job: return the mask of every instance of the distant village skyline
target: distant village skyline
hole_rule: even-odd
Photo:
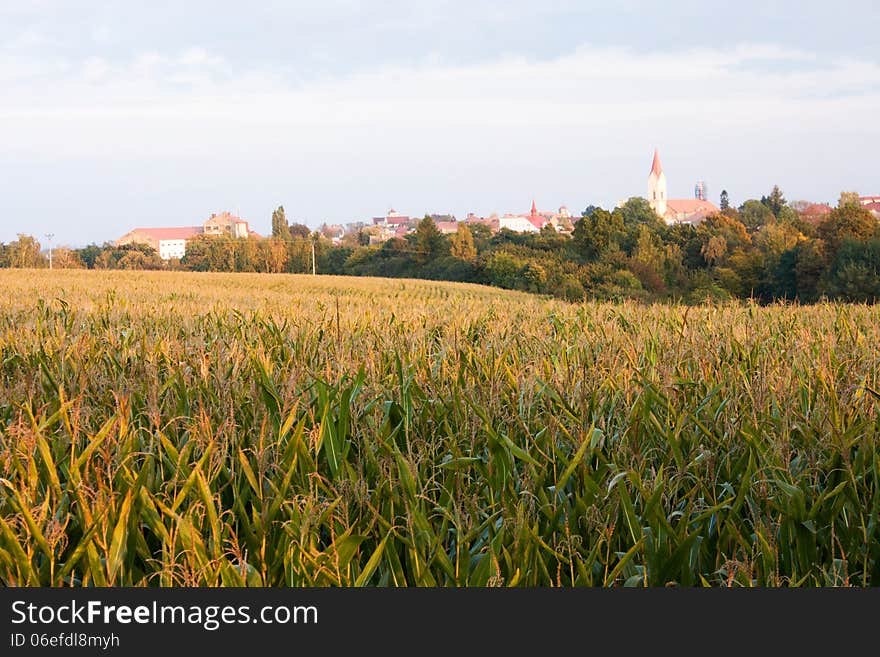
[[[370,242],[377,243],[394,236],[400,237],[413,230],[416,222],[427,215],[434,218],[441,232],[448,234],[455,232],[455,221],[487,224],[495,231],[504,228],[517,232],[536,232],[548,224],[567,234],[586,208],[594,206],[610,210],[633,198],[644,198],[660,218],[669,223],[698,223],[719,210],[719,205],[708,196],[713,193],[727,192],[731,207],[737,207],[749,198],[735,199],[725,187],[714,188],[704,179],[694,180],[690,187],[693,197],[669,198],[665,173],[661,163],[659,148],[654,148],[645,193],[635,192],[610,204],[588,203],[571,209],[566,203],[548,208],[537,204],[536,196],[532,196],[530,211],[511,209],[479,213],[469,209],[465,213],[447,212],[433,208],[421,211],[399,212],[392,203],[381,217],[372,216],[368,210],[349,220],[340,221],[307,219],[294,215],[286,216],[290,224],[301,224],[316,232],[324,228],[335,234],[339,228],[339,237],[348,232],[379,225],[383,227],[380,237]],[[207,217],[196,218],[196,226],[175,224],[168,221],[157,221],[149,225],[122,227],[126,232],[120,237],[120,231],[109,233],[104,238],[85,242],[66,242],[53,232],[49,239],[55,247],[81,248],[89,244],[114,243],[118,245],[138,241],[153,246],[163,259],[183,257],[187,241],[198,234],[227,234],[240,237],[267,237],[271,235],[271,211],[268,217],[252,217],[236,208],[215,208],[204,213]],[[874,213],[880,215],[880,204],[877,196],[865,195],[859,190],[843,189],[839,192],[857,192]],[[798,202],[821,206],[833,206],[837,199],[788,198],[789,203]],[[32,233],[17,229],[15,233],[31,234],[39,240],[50,237],[45,233]],[[295,204],[278,203],[275,207],[297,208]],[[679,183],[672,188],[679,191],[683,185]]]
[[[559,206],[557,210],[539,210],[534,198],[528,212],[491,213],[485,217],[469,211],[460,221],[454,214],[425,213],[411,215],[399,212],[392,207],[383,215],[341,223],[324,222],[318,227],[301,224],[339,245],[346,235],[365,236],[369,245],[379,244],[395,238],[403,238],[415,232],[421,218],[430,217],[441,234],[450,235],[457,233],[460,225],[471,226],[482,225],[493,234],[503,230],[519,233],[537,233],[549,227],[554,232],[571,237],[581,212],[572,214],[566,205]],[[225,211],[212,214],[198,226],[139,226],[112,241],[116,247],[139,243],[153,248],[163,261],[184,258],[189,241],[202,235],[260,239],[265,237],[251,227],[251,222],[239,215]],[[695,182],[693,198],[669,198],[666,179],[659,153],[655,148],[647,180],[647,192],[644,196],[634,195],[615,204],[620,207],[633,198],[645,199],[649,207],[666,225],[685,224],[696,226],[723,209],[706,198],[706,181]],[[799,202],[805,206],[801,212],[804,216],[811,215],[813,220],[831,212],[831,205],[804,200]],[[859,201],[880,220],[880,196],[861,196]],[[285,209],[285,233],[289,226],[300,223],[287,217]],[[272,220],[274,230],[275,213]]]
[[[413,231],[418,220],[426,216],[432,217],[441,233],[450,234],[457,232],[457,222],[486,224],[494,233],[503,228],[515,232],[538,232],[548,224],[561,233],[570,234],[574,224],[589,205],[573,212],[564,203],[555,209],[539,209],[534,197],[528,212],[507,211],[479,214],[469,210],[462,218],[454,213],[431,211],[410,213],[400,212],[391,205],[383,216],[361,217],[341,222],[324,221],[306,222],[294,217],[287,217],[288,223],[305,225],[313,231],[323,231],[336,242],[347,233],[374,229],[369,243],[380,243],[394,237],[401,237]],[[261,222],[242,214],[222,210],[214,213],[199,226],[182,226],[158,225],[134,227],[119,238],[104,240],[120,245],[136,242],[144,243],[156,249],[162,259],[179,258],[184,255],[187,241],[199,234],[225,234],[241,237],[253,236],[258,238],[271,235],[271,228],[265,232]],[[658,216],[668,224],[680,223],[697,224],[720,211],[719,205],[707,198],[708,186],[705,180],[694,181],[692,198],[669,198],[667,191],[667,183],[658,148],[654,148],[645,195],[634,194],[607,208],[619,206],[631,198],[644,198]],[[830,209],[831,202],[808,199],[788,199],[792,202],[799,201]],[[870,203],[872,211],[879,215],[880,207],[875,203]],[[78,248],[85,245],[68,245]],[[728,192],[723,188],[717,193]],[[865,195],[864,199],[876,200]]]

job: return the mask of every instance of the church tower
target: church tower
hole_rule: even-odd
[[[652,165],[648,180],[648,200],[651,207],[661,218],[664,218],[667,208],[667,190],[665,174],[663,172],[657,149],[655,149]]]

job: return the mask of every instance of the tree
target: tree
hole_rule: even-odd
[[[880,299],[880,240],[861,241],[846,239],[841,245],[840,249],[828,275],[828,290],[834,295],[847,301],[875,303]]]
[[[451,256],[470,262],[476,259],[477,253],[471,232],[464,223],[460,223],[455,234],[450,238],[451,252]]]
[[[191,271],[211,271],[210,256],[210,252],[212,241],[212,237],[204,235],[199,235],[194,238],[187,241],[185,248],[185,254],[180,263],[187,269]],[[103,263],[103,252],[98,258],[94,265],[97,268],[104,268]]]
[[[126,270],[152,270],[161,269],[163,265],[161,260],[155,250],[151,253],[146,253],[140,250],[132,250],[125,250],[122,255],[115,263],[115,268]]]
[[[285,212],[283,206],[279,206],[272,214],[272,237],[288,241],[291,239],[291,235],[290,228],[287,222]]]
[[[519,287],[520,281],[519,276],[525,264],[522,260],[506,252],[500,251],[494,253],[488,261],[486,267],[488,273],[491,281],[496,286],[509,289],[515,289]]]
[[[426,214],[416,227],[416,246],[419,256],[418,260],[423,263],[435,258],[443,254],[445,243],[443,234],[439,230],[431,217]]]
[[[572,238],[575,248],[579,254],[588,260],[596,260],[622,237],[624,228],[624,219],[621,213],[612,214],[602,208],[595,208],[590,215],[585,215],[575,223]]]
[[[795,267],[795,272],[797,284],[797,297],[804,302],[812,302],[818,298],[818,289],[821,278],[825,270],[824,256],[821,241],[812,239],[801,242],[796,248],[797,256]]]
[[[707,263],[711,266],[715,264],[725,256],[727,251],[727,245],[726,240],[721,235],[711,237],[704,245],[701,252]]]
[[[720,208],[722,211],[726,210],[730,208],[729,199],[729,195],[726,189],[722,191],[720,197]]]
[[[756,230],[762,226],[774,220],[774,214],[767,204],[761,201],[751,199],[746,201],[739,207],[740,221],[751,231]]]
[[[792,223],[786,222],[779,222],[779,223],[767,225],[755,235],[754,244],[758,247],[766,254],[773,257],[777,257],[787,250],[793,249],[804,236]]]
[[[529,262],[523,268],[521,272],[522,280],[527,290],[534,293],[543,292],[547,279],[547,272],[542,266],[533,262]]]
[[[32,236],[20,233],[17,240],[9,243],[6,247],[6,258],[8,266],[16,268],[33,268],[45,266],[45,259],[40,251],[40,243]]]
[[[614,213],[620,213],[626,226],[641,224],[647,224],[657,226],[662,225],[662,220],[654,211],[646,199],[639,197],[634,197],[627,200],[620,208],[616,208]]]
[[[311,230],[304,224],[297,223],[293,223],[289,225],[289,232],[292,238],[308,238],[311,234]]]
[[[54,249],[53,258],[53,266],[60,269],[76,269],[83,268],[84,264],[80,257],[80,251],[64,247],[59,247]]]
[[[91,244],[79,250],[79,257],[86,267],[90,269],[94,268],[96,259],[100,256],[102,249],[101,247],[95,244]]]
[[[768,207],[775,217],[779,217],[782,208],[786,206],[787,203],[779,186],[775,184],[769,196],[763,196],[761,199],[761,203]]]
[[[492,236],[492,232],[489,226],[482,223],[474,223],[467,226],[472,236],[474,245],[478,254],[488,249]]]
[[[859,195],[857,192],[841,192],[838,203],[838,207],[841,208],[847,206],[852,206],[861,207],[861,203]]]
[[[817,235],[824,240],[828,248],[828,253],[833,259],[844,240],[849,239],[860,241],[865,241],[871,238],[877,229],[877,222],[872,213],[860,204],[846,203],[832,210],[817,228]]]
[[[267,240],[259,240],[248,238],[246,239],[236,240],[235,247],[236,266],[236,271],[241,272],[254,272],[261,271],[260,265],[261,265],[259,254],[259,245],[263,242],[269,241],[284,244],[283,240],[276,238],[270,238]]]
[[[288,256],[289,252],[286,243],[291,240],[275,239],[263,240],[263,246],[266,252],[264,263],[270,273],[279,273],[284,272],[287,267]]]
[[[728,248],[732,251],[736,249],[744,249],[751,245],[752,240],[747,231],[745,226],[741,222],[722,214],[717,214],[709,217],[699,225],[697,231],[700,235],[717,236],[723,237]]]

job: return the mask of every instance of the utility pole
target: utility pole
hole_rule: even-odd
[[[45,236],[47,238],[49,249],[48,256],[49,254],[49,269],[52,270],[53,261],[52,240],[54,237],[54,233],[46,233]]]

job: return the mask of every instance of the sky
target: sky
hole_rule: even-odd
[[[880,195],[880,2],[752,2],[480,1],[237,1],[0,0],[0,241],[11,241],[20,231],[72,246],[115,239],[136,226],[198,225],[213,213],[228,210],[242,215],[258,232],[269,233],[272,209],[283,204],[289,221],[311,225],[367,220],[392,208],[409,215],[527,212],[533,199],[541,210],[567,205],[575,215],[591,204],[609,207],[630,196],[645,196],[654,148],[659,148],[671,197],[690,198],[696,181],[705,179],[711,201],[726,188],[734,205],[767,193],[777,183],[788,200],[836,201],[842,189]]]

